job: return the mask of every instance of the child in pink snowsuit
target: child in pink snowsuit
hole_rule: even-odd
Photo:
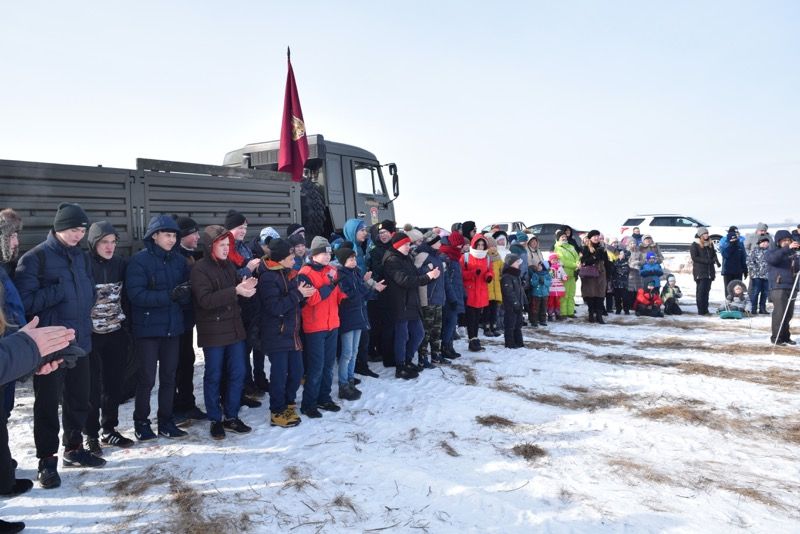
[[[564,281],[566,281],[568,276],[560,264],[557,254],[554,253],[549,256],[551,283],[547,307],[547,315],[549,320],[561,320],[560,307],[561,297],[565,295]]]

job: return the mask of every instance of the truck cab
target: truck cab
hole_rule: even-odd
[[[325,140],[322,135],[308,135],[309,158],[305,166],[304,180],[301,190],[302,201],[301,220],[307,231],[307,235],[328,235],[335,230],[343,228],[346,220],[350,218],[362,218],[368,226],[379,222],[384,219],[395,219],[392,203],[399,194],[399,181],[396,164],[381,165],[373,153],[355,146]],[[276,141],[249,144],[242,148],[228,152],[223,161],[223,166],[277,171],[280,141]],[[382,168],[387,166],[392,180],[391,196]]]

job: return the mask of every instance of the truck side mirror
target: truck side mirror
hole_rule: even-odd
[[[393,195],[396,199],[399,195],[399,176],[397,172],[397,165],[394,163],[390,163],[388,166],[389,172],[392,177],[392,183]]]

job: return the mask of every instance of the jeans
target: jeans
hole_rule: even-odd
[[[332,402],[331,391],[336,353],[338,334],[338,328],[328,331],[324,331],[305,334],[305,358],[308,364],[306,371],[306,381],[304,386],[301,409],[308,410],[315,408],[320,404]]]
[[[753,313],[760,311],[764,312],[766,309],[767,298],[769,289],[769,284],[768,279],[760,278],[753,278],[751,281],[751,309]]]
[[[350,379],[354,379],[355,364],[360,342],[361,330],[352,330],[340,334],[341,346],[341,350],[338,367],[338,380],[340,386],[348,384]]]
[[[269,402],[270,411],[276,414],[285,411],[289,404],[294,404],[303,374],[303,360],[301,351],[283,351],[268,354],[270,364],[270,379]]]
[[[417,350],[424,336],[424,328],[420,319],[414,319],[414,320],[396,321],[394,331],[394,343],[395,365],[401,366],[412,361],[414,354]]]
[[[455,331],[458,321],[458,312],[453,308],[446,304],[443,309],[442,322],[442,342],[445,346],[449,346],[452,342]]]
[[[205,405],[209,420],[218,422],[222,420],[222,414],[220,408],[220,392],[223,370],[226,378],[225,385],[226,391],[224,397],[224,414],[226,419],[236,419],[238,415],[246,371],[245,358],[245,341],[240,341],[229,345],[214,347],[203,347],[205,359],[205,369],[203,381]]]
[[[175,376],[177,367],[179,351],[179,337],[163,337],[159,338],[136,338],[136,344],[140,364],[137,383],[135,405],[133,416],[134,422],[147,421],[150,415],[150,396],[155,383],[157,369],[159,378],[158,405],[157,417],[159,422],[167,422],[172,421],[175,389]]]

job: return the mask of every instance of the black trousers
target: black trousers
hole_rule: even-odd
[[[630,291],[625,288],[614,288],[614,303],[616,311],[623,311],[629,312],[632,306],[632,303],[634,299],[634,292]]]
[[[522,346],[523,344],[522,326],[523,320],[523,315],[522,310],[515,311],[512,306],[504,304],[504,341],[506,347]]]
[[[112,432],[119,424],[118,415],[127,358],[128,337],[126,332],[122,329],[106,334],[92,334],[92,351],[89,356],[90,362],[90,384],[89,407],[83,433],[90,437],[97,438],[101,427],[105,432]]]
[[[86,422],[89,409],[90,381],[90,357],[82,357],[77,359],[75,368],[69,369],[61,368],[47,375],[35,375],[33,379],[34,395],[34,440],[37,458],[45,458],[55,455],[58,451],[59,419],[58,406],[62,404],[61,424],[63,428],[62,443],[66,449],[79,448],[82,444],[82,430]]]
[[[185,332],[179,337],[179,349],[178,362],[176,370],[175,382],[176,386],[174,400],[174,411],[181,412],[185,412],[193,409],[196,405],[196,399],[194,395],[194,369],[196,358],[194,350],[194,324],[187,324]]]
[[[468,336],[470,340],[474,339],[478,337],[480,319],[481,319],[483,308],[478,308],[467,306],[465,313],[465,319],[467,328]]]
[[[789,326],[790,322],[793,317],[795,301],[790,298],[791,289],[774,289],[770,291],[770,296],[774,306],[772,314],[772,331],[771,342],[777,341],[784,342],[790,340],[790,333]],[[786,314],[785,320],[784,313]]]
[[[3,409],[0,413],[0,493],[9,493],[13,490],[15,482],[15,471],[12,462],[12,458],[9,446],[9,440],[7,424],[8,420],[8,413]],[[0,386],[0,399],[5,391],[5,386]]]
[[[498,309],[499,302],[497,301],[490,300],[488,306],[482,309],[481,318],[481,322],[484,327],[488,325],[492,329],[494,328],[496,323],[497,323]]]
[[[175,376],[178,362],[179,344],[179,337],[162,337],[160,338],[140,338],[136,340],[138,356],[140,363],[136,394],[134,414],[133,415],[134,421],[147,421],[150,415],[150,396],[155,383],[157,369],[159,378],[158,405],[157,417],[159,422],[167,422],[172,420],[175,385]]]
[[[709,313],[708,306],[709,297],[712,281],[711,279],[698,279],[696,282],[696,298],[698,314],[704,315]]]

